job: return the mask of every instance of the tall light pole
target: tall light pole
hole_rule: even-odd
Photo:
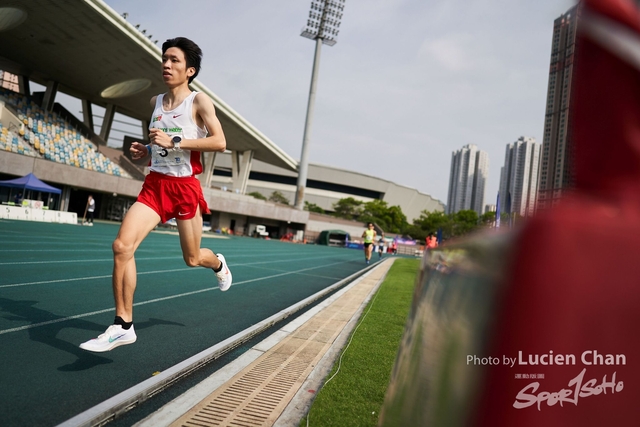
[[[305,123],[301,157],[299,165],[296,196],[295,201],[295,207],[300,210],[304,210],[304,195],[306,186],[308,165],[308,153],[309,137],[311,132],[312,120],[317,82],[317,76],[319,67],[321,46],[322,43],[332,46],[336,44],[344,8],[345,0],[312,0],[311,7],[307,24],[303,29],[301,36],[314,40],[316,43],[311,82]]]

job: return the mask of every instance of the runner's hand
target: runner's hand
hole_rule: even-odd
[[[163,148],[169,149],[173,148],[173,143],[170,136],[161,130],[157,128],[150,129],[149,138],[152,144],[157,145]]]
[[[138,142],[133,142],[130,148],[130,151],[132,159],[137,160],[142,158],[149,154],[146,146]]]

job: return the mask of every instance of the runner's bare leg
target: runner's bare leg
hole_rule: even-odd
[[[220,267],[220,262],[215,254],[209,248],[201,248],[202,229],[203,221],[199,206],[195,218],[187,220],[177,220],[178,231],[184,260],[187,266],[194,267],[200,266],[203,267],[217,269]]]
[[[137,272],[134,254],[140,244],[160,221],[160,216],[152,209],[146,205],[136,202],[129,209],[124,219],[113,245],[114,263],[112,282],[116,312],[116,316],[120,316],[125,322],[131,322],[133,318],[133,299],[137,281]]]

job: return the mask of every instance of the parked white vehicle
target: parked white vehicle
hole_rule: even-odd
[[[269,235],[269,234],[266,230],[266,226],[262,225],[257,225],[255,231],[257,236],[260,237],[268,237]]]

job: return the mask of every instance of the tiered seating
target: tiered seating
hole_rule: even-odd
[[[24,139],[19,135],[14,132],[9,130],[0,123],[0,150],[13,152],[14,153],[21,154],[29,156],[35,157],[38,155],[27,145],[23,144]]]
[[[18,117],[26,126],[23,138],[46,159],[65,164],[112,175],[130,177],[128,173],[101,153],[95,151],[95,145],[89,141],[55,113],[45,111],[34,102],[23,95],[7,90],[0,90],[0,99],[15,108],[18,113]]]

